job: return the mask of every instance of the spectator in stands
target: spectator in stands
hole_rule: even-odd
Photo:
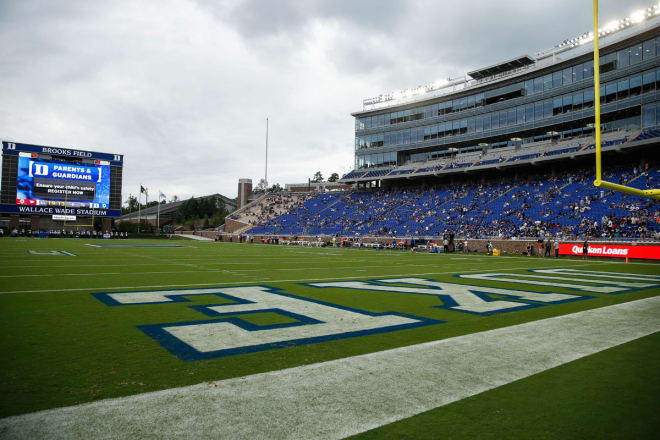
[[[495,184],[459,185],[429,189],[339,193],[312,197],[283,215],[272,214],[272,218],[250,232],[272,234],[317,234],[361,236],[439,236],[462,228],[462,237],[495,237],[507,239],[544,236],[549,234],[568,239],[581,236],[634,237],[653,235],[658,231],[658,209],[654,202],[647,200],[638,201],[619,193],[605,192],[590,185],[591,177],[586,171],[573,171],[554,176],[535,176],[524,181]],[[604,172],[608,180],[615,181],[621,175],[625,184],[633,177],[632,166]],[[649,174],[658,175],[657,170],[650,170]],[[607,227],[603,221],[603,217],[607,217]],[[264,206],[264,212],[272,210]]]

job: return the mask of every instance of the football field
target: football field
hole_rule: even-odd
[[[0,238],[0,438],[360,438],[557,438],[656,438],[660,425],[660,332],[660,265],[655,263],[467,254],[423,254],[387,250],[322,248],[168,240],[103,240]]]

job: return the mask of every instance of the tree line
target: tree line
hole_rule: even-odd
[[[193,197],[185,201],[178,207],[175,218],[177,223],[183,223],[188,222],[195,223],[199,220],[203,220],[203,228],[219,226],[224,223],[224,219],[228,213],[224,201],[220,196],[215,195],[206,197],[198,198]]]
[[[198,224],[202,221],[204,228],[221,226],[224,222],[224,219],[228,213],[223,199],[217,195],[202,197],[197,198],[193,197],[183,202],[179,205],[175,214],[175,221],[179,224],[187,223],[191,226]],[[126,202],[126,206],[122,207],[122,214],[126,214],[134,212],[158,205],[158,201],[152,201],[148,203],[139,203],[137,197],[131,195]],[[178,197],[176,196],[169,202],[174,202],[178,201]],[[162,200],[161,204],[167,203]],[[145,227],[145,230],[149,227]]]
[[[140,209],[144,209],[158,205],[158,201],[155,200],[147,203],[139,203],[137,196],[130,195],[128,199],[124,202],[127,206],[122,206],[121,211],[123,215],[138,211]],[[176,202],[179,200],[178,196],[175,195],[169,203]],[[167,203],[164,199],[159,204],[163,204]]]

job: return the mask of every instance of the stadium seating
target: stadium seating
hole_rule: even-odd
[[[367,172],[364,170],[355,170],[357,171],[352,171],[341,178],[345,179],[349,179],[358,178],[364,175]]]
[[[329,193],[316,195],[285,214],[274,218],[252,229],[249,234],[286,235],[397,236],[441,236],[445,231],[472,238],[485,237],[536,237],[540,235],[551,234],[562,237],[581,237],[587,234],[592,237],[633,238],[660,233],[660,208],[651,200],[596,188],[591,184],[593,176],[583,171],[566,173],[559,176],[537,176],[525,181],[437,187],[429,190],[408,190]],[[647,172],[622,168],[605,173],[604,177],[609,181],[625,183],[638,188],[656,187],[660,181],[660,171],[654,168]],[[525,154],[517,159],[524,160]]]
[[[281,215],[289,211],[302,203],[311,196],[307,194],[288,193],[290,194],[269,194],[262,197],[244,208],[233,213],[229,218],[248,225],[255,225],[263,223],[273,218]]]
[[[655,138],[659,136],[660,136],[660,129],[647,129],[649,130],[645,130],[633,139],[633,141],[638,141]]]
[[[580,135],[559,140],[546,139],[517,146],[504,144],[498,148],[493,148],[485,152],[479,150],[459,153],[450,158],[438,159],[431,159],[425,162],[410,162],[400,166],[355,170],[350,172],[341,178],[347,180],[365,178],[391,177],[409,174],[417,175],[445,170],[461,169],[472,167],[487,167],[502,163],[510,164],[531,159],[543,159],[595,149],[595,140],[593,135]],[[660,136],[660,128],[641,131],[615,131],[602,134],[601,139],[602,148],[612,147],[626,143]]]
[[[387,174],[391,171],[391,168],[386,168],[384,169],[380,168],[382,169],[373,170],[366,173],[363,177],[367,178],[368,177],[374,178],[383,176]]]
[[[409,174],[413,173],[414,169],[409,168],[407,169],[400,169],[394,170],[389,173],[390,176],[397,175],[402,175]]]

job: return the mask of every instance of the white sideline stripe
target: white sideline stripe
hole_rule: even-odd
[[[203,242],[210,241],[216,241],[213,239],[209,238],[195,235],[189,234],[178,234],[181,236],[190,239],[198,241],[205,241]]]
[[[320,438],[337,439],[356,434],[406,418],[524,378],[601,351],[660,331],[660,296],[644,299],[479,333],[294,368],[68,407],[0,419],[0,430],[4,438],[60,438],[65,439],[161,437],[166,438],[286,438],[297,439]]]
[[[162,274],[207,273],[217,273],[228,272],[232,273],[247,272],[264,272],[262,267],[257,269],[234,269],[230,271],[225,269],[206,269],[186,270],[164,271],[119,272],[98,272],[76,273],[29,274],[0,275],[0,278],[23,278],[46,277],[56,278],[60,277],[79,276],[117,275],[127,275]],[[317,267],[276,268],[267,269],[270,271],[298,271],[321,270],[328,269],[327,265]],[[396,267],[428,267],[431,265],[425,264],[409,264],[401,263]],[[377,265],[363,265],[359,267],[370,268],[385,268],[391,266]],[[334,266],[334,270],[354,269],[356,266]],[[446,264],[445,267],[450,266],[455,266],[458,264]]]
[[[0,295],[9,294],[32,293],[63,292],[86,291],[102,291],[113,290],[153,288],[176,287],[193,287],[216,286],[251,284],[275,283],[290,282],[302,282],[325,281],[362,279],[367,278],[374,278],[410,276],[439,275],[444,275],[458,273],[465,274],[474,273],[499,272],[503,269],[493,269],[491,270],[480,270],[453,272],[443,271],[425,272],[421,273],[385,274],[376,274],[372,275],[360,274],[344,277],[316,278],[286,279],[269,279],[240,282],[222,280],[210,283],[171,284],[157,285],[142,285],[103,287],[71,288],[28,290],[0,291]],[[507,270],[518,270],[530,268],[528,265],[523,267],[511,267],[505,269]],[[383,268],[391,268],[391,266],[375,266]],[[586,264],[567,266],[570,267],[582,266]],[[191,271],[194,272],[206,272],[204,271]],[[231,273],[233,271],[223,271]],[[99,275],[99,273],[94,273],[94,275]]]

